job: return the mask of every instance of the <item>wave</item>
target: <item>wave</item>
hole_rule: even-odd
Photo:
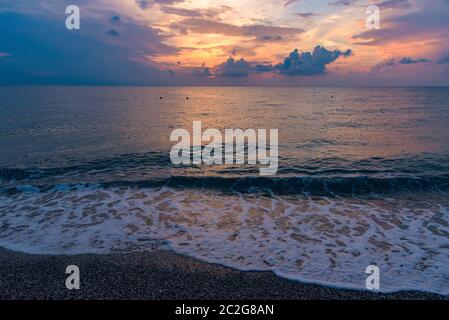
[[[449,154],[438,154],[422,153],[424,154],[409,155],[393,158],[376,157],[357,159],[350,159],[338,157],[311,158],[305,157],[300,158],[285,156],[279,158],[279,167],[278,174],[308,174],[313,175],[331,173],[403,173],[444,172],[449,173]],[[73,159],[59,159],[59,167],[45,165],[41,167],[6,167],[0,168],[0,178],[35,178],[41,176],[46,176],[106,171],[138,169],[151,169],[172,168],[176,169],[185,168],[198,168],[198,166],[178,166],[171,163],[168,151],[153,151],[153,152],[125,154],[91,160]],[[236,166],[212,166],[207,168],[217,168],[217,172],[234,172],[238,174],[248,171],[258,172],[259,167],[250,165]]]
[[[11,196],[0,194],[0,246],[13,250],[38,254],[81,254],[140,251],[158,248],[172,250],[201,260],[221,264],[241,270],[270,270],[286,278],[354,288],[364,288],[367,266],[373,264],[381,267],[382,291],[419,290],[448,294],[447,279],[448,269],[447,264],[449,232],[449,197],[444,193],[419,193],[375,198],[341,197],[268,196],[236,193],[226,194],[221,191],[207,190],[200,192],[192,188],[136,188],[155,181],[126,182],[120,181],[108,185],[94,184],[57,185],[47,190],[25,185],[13,186],[18,193]],[[173,177],[170,181],[174,182],[220,181],[224,179],[188,179],[184,177]],[[121,184],[128,187],[112,187]]]
[[[378,194],[383,195],[399,192],[449,191],[449,155],[422,154],[391,158],[376,157],[354,160],[333,157],[314,159],[280,158],[280,168],[274,177],[264,177],[259,175],[259,166],[235,166],[231,165],[215,166],[176,166],[172,164],[166,152],[155,151],[144,153],[123,155],[89,161],[69,160],[63,165],[56,167],[0,167],[0,192],[14,193],[30,190],[22,186],[28,185],[41,190],[47,190],[59,185],[77,186],[84,185],[88,187],[97,186],[105,188],[117,186],[123,186],[132,188],[159,187],[165,186],[177,188],[212,189],[225,192],[289,194],[302,194],[322,196],[349,196],[369,194]]]
[[[32,184],[18,184],[14,183],[4,184],[0,192],[11,194],[33,190],[38,191],[46,191],[59,186],[65,186],[69,189],[78,188],[82,186],[91,188],[96,187],[104,188],[117,187],[142,188],[156,188],[165,187],[189,189],[200,189],[217,190],[225,192],[254,193],[263,193],[280,195],[301,194],[316,196],[353,196],[374,194],[379,195],[386,195],[399,192],[449,191],[449,175],[442,176],[398,177],[341,176],[331,177],[311,177],[302,176],[273,178],[256,176],[246,177],[188,176],[175,176],[145,180],[122,180],[84,183]],[[9,171],[7,175],[17,174],[16,177],[26,175],[20,171]]]

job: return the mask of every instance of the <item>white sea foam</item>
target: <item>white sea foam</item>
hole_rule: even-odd
[[[195,257],[205,261],[218,263],[242,270],[271,270],[284,277],[298,280],[351,288],[364,288],[366,276],[365,269],[369,264],[377,264],[381,271],[381,290],[385,292],[406,289],[421,290],[449,294],[449,202],[443,194],[421,194],[420,199],[396,196],[390,199],[373,199],[310,197],[297,195],[268,197],[254,194],[228,194],[210,191],[116,187],[110,188],[61,185],[43,193],[24,185],[19,193],[0,196],[0,246],[13,250],[31,253],[52,254],[103,253],[136,250],[150,250],[157,246]]]

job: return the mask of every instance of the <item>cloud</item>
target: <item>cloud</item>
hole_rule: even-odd
[[[384,71],[382,81],[391,76],[391,84],[396,80],[411,81],[410,76],[419,71],[428,74],[428,78],[418,78],[417,82],[424,83],[435,73],[435,80],[447,82],[449,74],[449,42],[449,0],[429,0],[424,3],[416,0],[368,0],[348,1],[326,0],[323,5],[330,2],[342,5],[355,4],[357,8],[333,7],[324,8],[322,3],[300,10],[295,5],[304,6],[306,2],[282,0],[277,2],[276,12],[272,12],[274,1],[252,2],[258,6],[257,20],[248,9],[251,2],[229,2],[236,6],[223,15],[225,9],[209,1],[161,0],[118,1],[98,0],[76,0],[82,10],[81,30],[70,32],[64,28],[65,8],[72,0],[49,0],[45,1],[3,1],[0,10],[0,64],[1,84],[156,84],[209,84],[228,85],[232,83],[243,84],[280,84],[319,83],[323,81],[351,81],[355,84],[366,75],[361,70],[369,70],[375,63],[383,63]],[[292,51],[301,36],[301,47],[321,43],[348,43],[355,32],[353,43],[380,46],[374,50],[357,46],[358,58],[342,63],[338,59],[352,54],[323,48],[316,53],[316,49],[310,52]],[[362,6],[367,3],[376,3],[383,9],[405,8],[407,10],[384,10],[381,17],[381,30],[364,31]],[[306,35],[292,20],[296,15],[297,19],[323,19],[312,25]],[[329,68],[333,71],[321,77],[289,77],[294,75],[303,76],[326,73]],[[395,59],[383,61],[386,52]],[[351,77],[351,72],[360,72],[360,78]],[[175,65],[179,59],[186,65]],[[353,12],[360,9],[361,17]],[[202,61],[211,67],[200,66]],[[176,71],[176,77],[168,77]],[[234,59],[226,61],[228,55]]]
[[[284,7],[286,7],[296,2],[299,2],[303,0],[288,0],[284,5]]]
[[[399,70],[396,68],[401,68],[402,72],[406,70],[403,68],[412,69],[418,67],[423,64],[434,65],[436,64],[431,60],[426,58],[421,58],[403,57],[401,58],[391,58],[385,61],[379,63],[372,67],[370,71],[371,74],[376,74],[385,73],[392,69],[395,70]]]
[[[212,76],[212,75],[209,68],[204,66],[206,65],[204,63],[201,67],[197,68],[193,68],[192,73],[192,75],[199,77],[208,77]]]
[[[121,20],[120,16],[116,15],[112,17],[111,18],[111,22],[114,24],[118,24],[122,21]]]
[[[187,9],[181,8],[177,8],[169,6],[161,6],[161,11],[165,13],[170,14],[186,17],[191,17],[196,18],[203,17],[203,14],[198,10]]]
[[[408,57],[404,57],[399,60],[400,65],[401,64],[412,64],[421,63],[430,62],[430,60],[425,58],[421,58],[415,59]]]
[[[312,53],[308,52],[300,52],[296,48],[289,56],[285,58],[283,62],[274,66],[271,64],[265,63],[249,62],[243,59],[237,60],[230,58],[224,63],[215,67],[215,72],[217,76],[228,77],[245,77],[249,76],[251,72],[260,73],[269,73],[286,75],[291,76],[309,76],[318,74],[322,74],[326,72],[326,66],[341,57],[348,57],[352,55],[352,51],[350,50],[343,51],[337,50],[330,51],[325,48],[320,46],[316,46]]]
[[[285,36],[297,35],[303,33],[304,29],[289,27],[284,27],[261,25],[248,25],[240,26],[204,19],[188,18],[171,25],[172,29],[177,29],[182,32],[187,32],[205,34],[219,34],[231,36],[238,36],[242,37],[249,36],[253,36],[257,38],[270,37],[274,39]]]
[[[449,64],[449,54],[446,54],[442,56],[438,61],[439,64]]]
[[[259,45],[254,45],[250,46],[220,46],[216,48],[219,48],[225,52],[230,56],[240,55],[241,56],[249,57],[256,56],[257,54],[256,49],[261,46]]]
[[[295,13],[296,16],[303,18],[309,18],[316,15],[316,13],[308,12],[304,12],[306,13]]]
[[[356,3],[358,1],[356,0],[339,0],[329,3],[329,5],[340,6],[350,6]]]
[[[260,73],[271,72],[275,71],[275,68],[270,64],[257,64],[254,69],[255,72]]]
[[[242,58],[238,60],[233,59],[235,58],[230,57],[226,62],[216,67],[216,74],[217,76],[228,77],[246,77],[249,75],[250,69],[250,63],[246,61]]]
[[[369,82],[388,85],[447,85],[449,69],[428,58],[419,58],[404,57],[400,58],[394,58],[378,63],[367,72],[361,73],[358,76],[360,83],[369,83]],[[351,82],[351,77],[347,77],[347,81]]]
[[[403,57],[401,58],[392,58],[375,66],[374,68],[381,68],[382,66],[386,66],[405,65],[409,65],[423,63],[428,63],[432,62],[432,61],[426,58],[419,58]]]
[[[297,49],[290,53],[290,55],[284,59],[283,63],[278,64],[276,68],[281,74],[288,75],[299,75],[303,76],[310,75],[322,74],[326,72],[326,66],[341,57],[348,57],[352,55],[352,51],[349,49],[345,51],[336,50],[332,51],[320,46],[316,46],[312,53],[308,52],[301,52]]]
[[[157,29],[136,23],[130,18],[111,29],[111,25],[115,19],[111,20],[111,11],[100,11],[90,12],[85,8],[80,30],[70,31],[64,27],[64,22],[57,10],[46,11],[39,2],[34,2],[27,6],[25,13],[20,12],[22,7],[14,7],[15,11],[0,11],[0,42],[2,46],[2,50],[12,55],[0,63],[1,84],[149,84],[156,83],[161,84],[168,79],[166,72],[162,72],[151,60],[152,56],[163,54],[175,54],[177,49],[164,43],[165,39]]]
[[[145,10],[150,7],[151,3],[150,1],[146,0],[137,0],[135,1],[138,6],[143,10]]]
[[[357,40],[356,44],[378,46],[390,43],[396,43],[402,41],[419,41],[425,39],[440,39],[444,42],[447,42],[449,35],[449,7],[448,2],[444,3],[438,0],[429,0],[428,5],[418,8],[411,12],[407,12],[402,14],[383,18],[381,22],[383,27],[377,30],[370,30],[354,35],[352,39]],[[383,3],[390,3],[390,7],[393,2],[387,1]],[[395,1],[396,5],[401,2]],[[438,4],[438,9],[435,8]]]
[[[170,5],[161,5],[159,8],[161,12],[167,14],[174,15],[186,18],[191,18],[216,19],[221,14],[233,10],[231,7],[223,5],[219,7],[215,8],[191,9],[174,7]]]
[[[174,4],[177,3],[184,2],[184,0],[135,0],[135,3],[143,10],[145,10],[149,8],[155,4],[168,5]]]
[[[381,9],[400,9],[412,7],[408,0],[386,0],[382,2],[375,4]]]
[[[279,41],[283,40],[283,37],[278,35],[278,36],[263,35],[263,36],[256,37],[258,38],[256,39],[263,42],[264,41],[272,42],[275,41]]]
[[[106,34],[117,37],[121,36],[120,35],[115,29],[112,29],[108,31],[107,30]]]

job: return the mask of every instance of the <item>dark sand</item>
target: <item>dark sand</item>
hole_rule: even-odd
[[[449,298],[420,292],[400,292],[392,294],[379,294],[361,291],[337,289],[285,280],[269,272],[242,272],[216,265],[202,262],[167,251],[162,251],[122,254],[64,256],[32,255],[13,252],[0,248],[0,299],[290,299],[440,299]],[[72,263],[80,268],[81,278],[81,289],[69,291],[65,286],[65,268]]]

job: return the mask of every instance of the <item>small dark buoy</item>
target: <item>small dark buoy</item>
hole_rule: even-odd
[[[160,99],[163,99],[163,97],[160,97]]]
[[[186,100],[189,100],[189,97],[186,97]]]
[[[334,95],[331,95],[331,98],[334,98]]]

